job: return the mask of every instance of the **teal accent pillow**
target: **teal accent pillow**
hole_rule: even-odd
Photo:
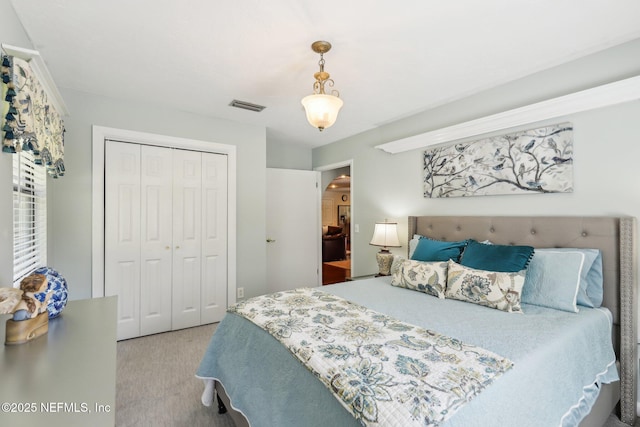
[[[428,262],[439,261],[447,261],[451,259],[459,263],[460,256],[467,242],[466,240],[453,242],[441,241],[428,238],[420,238],[416,247],[410,259],[412,260]]]
[[[598,307],[602,305],[603,291],[602,263],[601,252],[596,249],[555,248],[537,249],[528,269],[521,302],[572,312],[578,312],[578,305],[590,307]]]
[[[526,269],[534,253],[534,248],[530,246],[522,246],[485,244],[469,239],[461,258],[460,264],[472,268],[496,272],[518,272]]]

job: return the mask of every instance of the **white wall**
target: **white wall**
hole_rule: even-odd
[[[237,145],[237,286],[245,287],[245,296],[251,297],[265,292],[266,250],[264,241],[266,224],[265,214],[266,132],[264,128],[241,125],[237,123],[171,110],[169,96],[166,105],[149,105],[116,101],[59,88],[70,111],[70,116],[66,117],[65,152],[66,175],[58,180],[48,179],[48,264],[57,269],[68,279],[71,299],[91,298],[91,125],[97,125]],[[11,155],[0,152],[0,286],[10,286],[12,281],[12,212]],[[34,49],[8,0],[0,0],[0,14],[3,22],[0,26],[0,42],[25,48]],[[310,165],[310,150],[298,150],[292,163]]]
[[[267,168],[291,169],[304,170],[312,170],[312,149],[308,146],[276,142],[276,141],[269,140],[267,143]]]
[[[91,298],[91,229],[92,125],[124,129],[233,145],[237,146],[237,286],[245,287],[245,295],[249,297],[264,293],[266,289],[265,205],[266,145],[266,129],[173,110],[168,106],[147,105],[131,102],[124,102],[86,94],[61,88],[62,95],[70,111],[70,115],[65,120],[65,159],[66,173],[64,177],[49,181],[48,211],[49,217],[49,264],[65,276],[69,284],[71,299]]]
[[[398,220],[402,248],[394,249],[397,254],[406,253],[406,216],[411,215],[628,215],[640,218],[640,101],[633,102],[538,123],[533,126],[570,121],[574,124],[574,192],[569,194],[498,196],[444,199],[425,199],[422,194],[422,149],[392,155],[373,148],[380,144],[599,85],[640,74],[640,40],[504,85],[329,145],[313,149],[313,164],[316,168],[353,158],[353,224],[359,224],[360,232],[352,236],[355,277],[376,272],[375,249],[368,245],[375,222],[386,218]]]

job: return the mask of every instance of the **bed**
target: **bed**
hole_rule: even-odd
[[[594,248],[601,251],[604,282],[601,308],[580,307],[578,313],[524,303],[520,306],[524,313],[511,313],[449,298],[443,299],[390,284],[390,276],[324,286],[319,294],[346,300],[428,331],[434,331],[513,362],[513,368],[503,371],[476,395],[441,420],[435,420],[432,425],[455,427],[468,425],[519,426],[569,425],[600,426],[615,409],[624,423],[633,425],[636,417],[637,329],[635,219],[627,217],[455,217],[420,216],[408,218],[408,239],[418,235],[447,242],[471,239],[484,244],[531,246],[535,248]],[[330,391],[331,387],[322,382],[323,374],[302,365],[299,359],[264,330],[232,309],[218,326],[196,375],[206,383],[202,402],[208,404],[217,397],[221,411],[229,410],[237,426],[337,425],[344,426],[369,424],[366,419],[355,417]],[[560,342],[570,343],[571,349],[557,350],[551,344]],[[538,325],[537,331],[523,333],[526,323]],[[583,387],[567,385],[575,377]],[[588,332],[576,324],[586,322]]]

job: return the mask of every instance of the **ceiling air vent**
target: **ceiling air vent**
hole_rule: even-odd
[[[260,112],[266,108],[267,107],[263,106],[243,101],[237,100],[234,99],[229,105],[238,108],[256,112]]]

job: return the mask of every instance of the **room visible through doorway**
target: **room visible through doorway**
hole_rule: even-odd
[[[322,284],[326,285],[345,281],[351,279],[351,186],[350,167],[348,166],[323,172],[323,177],[322,181],[325,186],[322,199]]]

